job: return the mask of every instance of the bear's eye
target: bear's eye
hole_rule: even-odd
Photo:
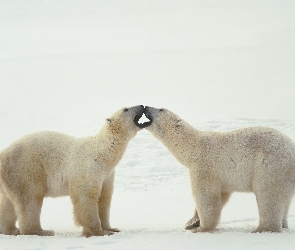
[[[158,110],[161,111],[161,112],[165,110],[162,108]]]
[[[126,108],[125,107],[124,112],[126,112],[130,109]]]

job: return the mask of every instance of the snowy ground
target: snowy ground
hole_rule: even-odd
[[[80,137],[96,133],[107,117],[121,107],[141,104],[170,109],[198,128],[204,130],[225,130],[252,125],[266,125],[279,129],[295,140],[294,84],[295,78],[295,1],[288,0],[88,0],[0,0],[0,150],[27,133],[42,130],[53,130]],[[219,228],[214,233],[194,234],[183,230],[185,222],[192,216],[194,206],[190,189],[187,170],[176,161],[163,146],[146,131],[141,131],[131,142],[124,157],[118,166],[112,208],[111,222],[114,227],[120,228],[122,232],[109,237],[80,238],[80,229],[73,224],[71,203],[68,198],[45,199],[41,222],[45,229],[53,229],[57,234],[53,237],[19,236],[15,237],[0,235],[0,249],[178,249],[250,249],[254,250],[295,249],[295,205],[290,209],[290,229],[280,234],[250,234],[257,225],[257,209],[254,196],[250,194],[235,194],[224,210]],[[248,117],[243,120],[236,117]]]
[[[24,236],[8,236],[0,235],[0,249],[130,249],[250,249],[254,250],[268,249],[295,249],[295,203],[291,207],[289,219],[290,228],[279,234],[272,234],[268,233],[256,234],[249,233],[258,225],[258,213],[255,198],[252,194],[238,193],[234,194],[222,213],[221,222],[217,230],[213,233],[194,234],[184,230],[184,224],[192,216],[194,205],[190,189],[188,173],[186,169],[174,159],[163,145],[159,142],[147,131],[143,129],[130,143],[126,153],[117,167],[115,189],[112,206],[111,221],[112,225],[121,229],[123,231],[112,236],[94,237],[87,239],[80,237],[81,229],[76,227],[73,222],[70,198],[51,198],[45,199],[42,215],[42,224],[44,229],[55,229],[56,236],[52,237]],[[295,140],[295,120],[289,120],[223,119],[216,120],[205,120],[197,122],[193,125],[202,130],[222,131],[246,126],[261,125],[274,127],[288,135]],[[81,135],[82,126],[70,132],[74,135]],[[87,134],[94,134],[97,130],[88,130]]]

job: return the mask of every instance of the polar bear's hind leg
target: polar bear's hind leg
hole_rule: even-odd
[[[282,226],[284,219],[284,214],[286,210],[286,206],[287,202],[283,195],[280,197],[276,197],[276,201],[273,200],[274,196],[272,192],[271,191],[267,191],[263,192],[260,191],[259,193],[255,193],[259,212],[259,218],[260,218],[258,227],[254,232],[253,230],[254,233],[261,232],[281,232],[282,230]]]
[[[0,234],[14,235],[18,235],[20,234],[19,229],[15,226],[17,219],[13,205],[11,202],[4,193],[0,193]]]
[[[286,203],[283,217],[282,224],[282,228],[287,229],[288,229],[288,215],[289,209],[292,201],[293,195]]]
[[[30,235],[49,236],[53,236],[54,232],[50,230],[44,230],[41,228],[40,219],[41,210],[43,202],[44,197],[40,197],[30,194],[32,195],[22,197],[15,202],[16,211],[19,223],[20,229],[20,234],[23,235]]]

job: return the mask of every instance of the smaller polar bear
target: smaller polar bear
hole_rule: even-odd
[[[129,142],[143,126],[138,122],[144,111],[143,105],[129,108],[124,108],[115,113],[106,123],[97,135],[84,138],[77,138],[54,132],[41,132],[28,135],[15,142],[0,154],[0,233],[11,235],[25,234],[40,235],[54,235],[54,231],[42,229],[40,223],[40,214],[44,197],[54,197],[70,195],[73,205],[74,218],[77,225],[83,227],[83,235],[87,237],[111,234],[120,230],[111,227],[109,221],[111,200],[113,191],[115,168],[123,155]],[[19,223],[19,229],[15,226],[17,219]]]
[[[146,129],[162,142],[179,161],[189,169],[192,190],[196,205],[194,216],[186,225],[186,229],[191,229],[194,233],[214,230],[219,222],[221,211],[233,192],[255,192],[259,213],[259,226],[254,232],[268,231],[273,232],[281,232],[282,228],[288,228],[288,210],[295,190],[295,145],[292,140],[283,134],[273,129],[264,127],[250,127],[227,132],[211,132],[199,131],[168,110],[145,107],[145,113],[151,124]]]

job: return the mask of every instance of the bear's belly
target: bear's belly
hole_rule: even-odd
[[[241,180],[227,180],[223,181],[221,185],[222,187],[222,192],[253,192],[252,181],[247,180],[243,179],[239,179]]]
[[[64,176],[60,175],[50,175],[52,176],[47,176],[46,185],[46,191],[45,196],[50,197],[68,196],[69,194],[68,182]]]
[[[227,192],[252,192],[253,190],[253,173],[252,168],[245,168],[241,169],[225,169],[219,173],[219,176],[223,190]]]

